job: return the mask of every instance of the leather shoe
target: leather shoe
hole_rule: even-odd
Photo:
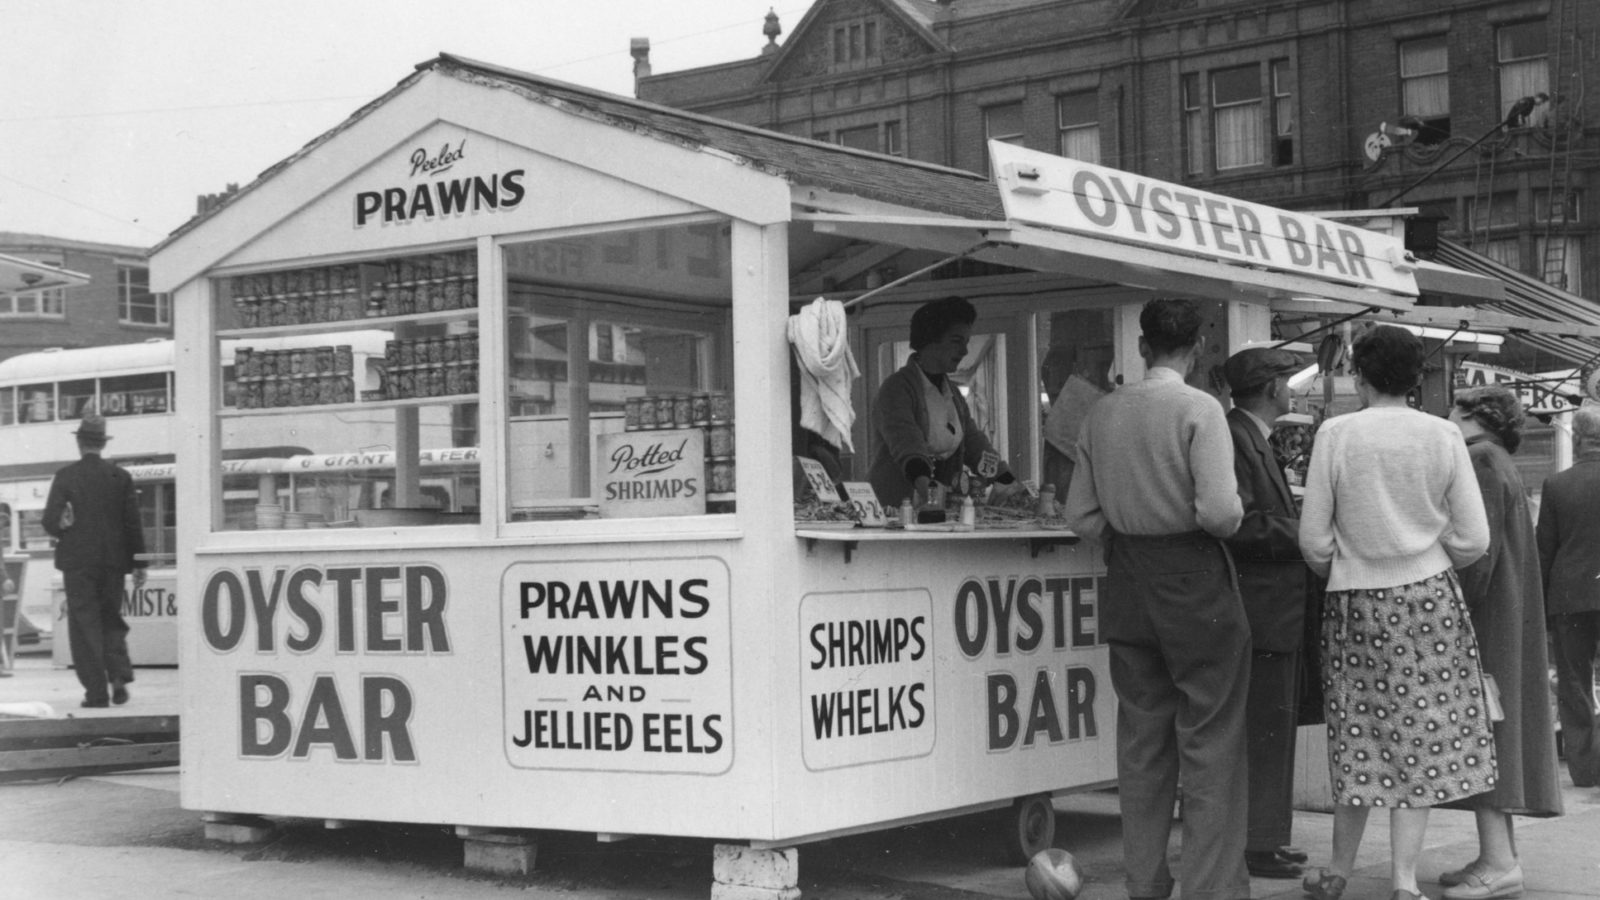
[[[1329,873],[1326,868],[1319,868],[1305,876],[1302,886],[1306,895],[1316,900],[1339,900],[1348,884],[1346,878]]]
[[[1304,866],[1285,857],[1278,850],[1270,851],[1245,851],[1245,859],[1248,871],[1251,877],[1286,879],[1299,878],[1304,874]]]
[[[1438,883],[1445,887],[1451,887],[1464,883],[1468,876],[1476,874],[1481,876],[1486,870],[1480,859],[1475,859],[1460,869],[1445,871],[1439,876]]]
[[[1466,873],[1460,883],[1446,888],[1442,895],[1448,900],[1496,900],[1519,897],[1524,893],[1524,877],[1521,865],[1517,864],[1507,871],[1498,873],[1489,872],[1481,868]]]
[[[86,699],[79,704],[83,708],[106,708],[110,705],[106,699],[101,698],[99,699]]]
[[[129,694],[123,681],[114,681],[112,684],[111,702],[117,705],[122,705],[128,702]]]
[[[1276,852],[1281,858],[1304,865],[1309,861],[1308,853],[1299,847],[1286,845],[1278,848]]]

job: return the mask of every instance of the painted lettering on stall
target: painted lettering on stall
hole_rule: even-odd
[[[383,566],[320,566],[220,569],[207,578],[201,601],[201,636],[211,650],[224,654],[247,649],[264,658],[282,654],[393,657],[450,653],[451,641],[447,625],[448,587],[443,571],[430,564]],[[413,691],[403,678],[390,673],[362,672],[352,677],[322,673],[310,676],[288,671],[253,671],[238,674],[239,752],[243,758],[305,760],[321,749],[344,761],[415,762],[418,757],[410,726],[416,707]]]
[[[889,667],[924,660],[928,647],[925,616],[874,619],[854,619],[817,622],[810,627],[807,665],[811,671]],[[812,693],[808,695],[811,717],[812,738],[818,740],[876,734],[921,728],[926,719],[925,697],[929,688],[923,679],[908,682],[851,687]]]
[[[446,216],[510,209],[519,205],[525,197],[525,170],[521,168],[487,176],[467,176],[447,180],[427,181],[409,186],[394,186],[357,193],[354,200],[355,225],[360,228],[376,220],[383,225],[400,224]]]
[[[1097,602],[1104,578],[1088,577],[1042,577],[1030,575],[1004,578],[967,578],[956,592],[953,607],[955,638],[962,654],[972,660],[988,656],[1006,658],[1015,653],[1028,654],[1038,650],[1086,649],[1102,643],[1098,636]],[[1096,738],[1099,732],[1094,707],[1099,688],[1092,668],[1068,663],[1060,670],[1058,683],[1050,666],[1036,667],[1031,684],[1021,685],[1013,672],[999,671],[986,675],[987,745],[992,752],[1032,746],[1042,739],[1051,743]]]
[[[642,707],[647,702],[678,703],[671,682],[706,675],[714,663],[709,635],[694,630],[713,607],[708,578],[692,577],[559,580],[522,580],[516,584],[517,618],[531,627],[520,630],[521,664],[529,678],[630,679],[627,683],[574,681],[581,704],[628,704],[623,709],[573,709],[547,705],[525,708],[513,720],[511,742],[518,749],[635,752],[651,754],[717,754],[725,748],[725,717],[720,713],[680,712]],[[645,685],[665,694],[653,698]]]
[[[176,603],[177,597],[176,593],[168,587],[147,584],[141,588],[124,592],[121,613],[126,618],[139,618],[172,617],[177,615]]]

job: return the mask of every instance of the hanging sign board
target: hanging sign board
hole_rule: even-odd
[[[1400,239],[1311,215],[1259,204],[990,140],[989,147],[1008,220],[1225,262],[1269,269],[1412,296],[1418,293],[1413,272],[1415,263]]]
[[[705,430],[698,428],[611,433],[599,436],[598,485],[599,509],[602,518],[701,515],[705,514]]]

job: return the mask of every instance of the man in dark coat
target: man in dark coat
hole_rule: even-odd
[[[82,459],[58,471],[50,488],[43,518],[44,529],[56,539],[55,565],[63,574],[68,610],[68,632],[76,674],[86,693],[82,707],[95,708],[128,702],[127,684],[134,680],[125,637],[129,629],[121,613],[124,577],[132,569],[136,589],[144,584],[146,564],[136,558],[146,551],[136,493],[130,474],[100,457],[108,439],[105,420],[92,411],[83,418],[75,434]]]
[[[1303,874],[1304,852],[1290,846],[1294,760],[1298,710],[1304,671],[1302,657],[1309,572],[1298,545],[1298,516],[1289,486],[1268,439],[1273,421],[1291,410],[1288,377],[1305,366],[1291,352],[1258,346],[1238,351],[1222,367],[1235,407],[1226,415],[1234,449],[1234,470],[1245,515],[1238,530],[1226,543],[1237,566],[1240,592],[1252,637],[1252,660],[1246,713],[1249,799],[1246,864],[1253,877],[1294,878]]]
[[[1600,555],[1595,549],[1600,543],[1600,475],[1600,407],[1583,406],[1573,414],[1575,462],[1571,467],[1545,479],[1536,533],[1542,571],[1546,613],[1555,650],[1558,710],[1563,752],[1574,784],[1581,787],[1600,785],[1600,730],[1595,717],[1593,665],[1600,636]]]

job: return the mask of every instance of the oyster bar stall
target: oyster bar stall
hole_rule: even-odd
[[[993,143],[996,178],[779,135],[443,55],[170,237],[152,256],[153,286],[174,293],[179,347],[181,470],[219,472],[230,418],[265,417],[333,443],[349,415],[389,422],[379,446],[310,446],[312,454],[390,452],[381,485],[333,498],[266,476],[245,487],[218,477],[184,481],[179,563],[183,736],[182,803],[220,826],[276,816],[453,824],[472,848],[541,830],[699,836],[778,855],[809,841],[929,818],[998,809],[1018,853],[1051,841],[1050,795],[1114,782],[1114,700],[1097,626],[1098,552],[1045,517],[983,515],[971,531],[864,528],[824,521],[797,470],[789,316],[820,294],[844,300],[881,288],[849,314],[849,336],[860,367],[844,481],[865,482],[876,384],[905,361],[907,321],[916,304],[955,293],[972,299],[980,315],[960,379],[999,452],[1022,478],[1066,486],[1074,405],[1140,374],[1137,309],[1156,292],[1197,297],[1208,311],[1209,354],[1194,381],[1204,386],[1230,347],[1268,338],[1271,302],[1294,297],[1406,310],[1418,293],[1411,262],[1393,237]],[[359,329],[388,331],[385,353],[351,384],[329,383],[314,356],[223,372],[219,346]],[[421,448],[462,449],[448,479],[418,462]],[[293,511],[327,517],[326,528],[272,527]]]

